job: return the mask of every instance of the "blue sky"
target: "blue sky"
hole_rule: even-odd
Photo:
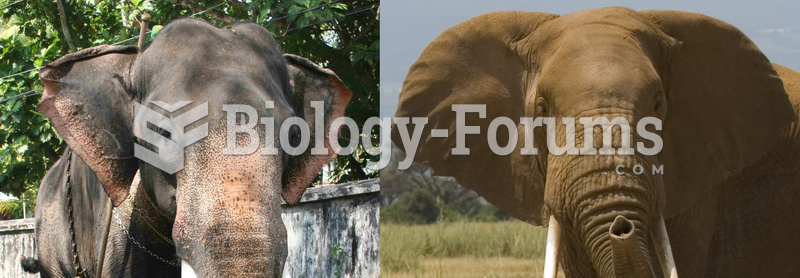
[[[564,14],[587,9],[611,6],[623,6],[638,10],[658,9],[679,10],[701,13],[723,20],[737,27],[752,39],[771,61],[800,71],[800,1],[683,1],[599,1],[581,0],[577,1],[529,0],[462,0],[458,1],[428,0],[386,0],[381,3],[381,107],[380,117],[389,117],[394,115],[402,82],[410,65],[415,61],[426,45],[445,29],[467,19],[488,12],[510,10],[535,11]]]

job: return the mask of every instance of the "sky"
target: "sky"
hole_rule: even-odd
[[[706,14],[732,24],[744,32],[772,62],[800,71],[800,1],[697,1],[640,1],[580,0],[576,1],[552,0],[458,0],[386,0],[381,2],[381,62],[380,69],[381,117],[390,117],[394,115],[401,86],[409,67],[417,58],[426,45],[445,29],[470,18],[487,12],[512,10],[548,12],[562,15],[582,10],[610,6],[622,6],[637,10],[661,9],[686,11]]]

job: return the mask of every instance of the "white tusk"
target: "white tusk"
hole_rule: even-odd
[[[196,278],[197,276],[193,269],[192,268],[187,262],[182,260],[181,267],[181,278]]]
[[[560,233],[561,229],[560,225],[552,214],[550,217],[547,237],[544,270],[543,278],[555,278],[557,274],[557,263],[558,251],[560,243]]]
[[[660,216],[655,226],[651,231],[652,238],[661,267],[665,277],[674,278],[678,278],[678,276],[669,240],[664,221],[663,216]]]

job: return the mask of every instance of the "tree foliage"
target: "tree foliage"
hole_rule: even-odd
[[[432,191],[427,188],[421,187],[414,187],[409,189],[390,204],[381,206],[380,213],[381,222],[413,225],[428,224],[439,222],[492,222],[510,220],[511,218],[506,214],[490,203],[475,202],[468,200],[451,199],[447,201]]]
[[[440,203],[432,193],[426,189],[416,188],[411,191],[403,195],[390,205],[381,207],[380,214],[381,219],[387,223],[420,224],[429,224],[437,221],[440,217],[441,209]]]
[[[176,0],[171,1],[131,0],[120,1],[104,0],[61,0],[64,7],[67,26],[72,42],[78,50],[102,44],[136,44],[140,26],[136,21],[142,12],[148,12],[152,18],[147,28],[156,31],[173,20],[190,16],[207,20],[221,27],[237,22],[256,22],[270,30],[279,42],[283,52],[301,55],[335,71],[354,94],[345,114],[354,119],[361,130],[366,119],[378,115],[379,37],[378,0],[258,0],[198,1]],[[11,5],[0,10],[0,76],[4,76],[0,82],[0,99],[43,88],[36,69],[70,52],[63,33],[56,1],[49,0],[0,1],[0,6]],[[58,159],[66,144],[57,134],[49,122],[35,107],[40,95],[0,102],[0,190],[21,197],[25,191],[35,190],[49,167]],[[367,161],[377,161],[377,157],[368,154],[361,143],[353,155],[336,157],[328,177],[320,182],[341,182],[378,176],[378,171],[367,169]],[[343,131],[339,144],[346,145],[350,136],[361,136]],[[377,141],[377,133],[370,139]]]
[[[25,216],[30,217],[34,214],[34,207],[36,203],[38,188],[33,187],[26,191],[17,199],[9,200],[0,200],[0,220],[11,219],[17,219],[25,217]]]

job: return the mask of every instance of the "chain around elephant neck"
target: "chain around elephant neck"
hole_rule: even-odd
[[[88,272],[83,268],[81,266],[77,250],[76,237],[74,227],[73,209],[72,200],[70,177],[71,161],[72,153],[71,149],[68,149],[67,154],[66,177],[65,181],[65,185],[67,193],[68,200],[67,201],[68,205],[69,221],[69,227],[71,243],[71,250],[73,258],[73,266],[76,273],[76,277],[88,277]]]
[[[67,154],[67,161],[65,186],[67,191],[69,219],[69,226],[71,242],[73,261],[73,266],[76,273],[76,277],[89,278],[89,275],[87,270],[81,267],[80,261],[78,256],[76,238],[74,226],[73,210],[70,177],[72,152],[69,148]],[[116,212],[116,208],[112,208],[113,215],[116,219],[116,221],[120,228],[133,243],[151,256],[167,264],[178,267],[179,265],[177,260],[168,260],[163,258],[146,248],[134,238],[132,236],[124,226]]]
[[[150,214],[166,218],[155,206],[144,191],[137,182],[140,180],[138,171],[132,182],[130,196],[125,202],[130,206],[130,210],[129,219],[131,228],[133,225],[133,218],[135,213],[138,212],[138,217],[162,240],[174,248],[174,242],[164,235],[156,228],[158,221],[154,221],[152,225],[148,219],[147,220],[148,213],[142,210],[143,209],[136,204],[142,199],[146,199],[145,203],[141,204],[145,209],[150,208],[155,208],[155,211],[149,211]],[[167,259],[158,255],[146,247],[132,236],[128,229],[123,224],[121,218],[117,212],[116,208],[112,208],[112,212],[118,226],[130,241],[139,248],[147,253],[152,257],[166,264],[177,267],[180,267],[180,262],[177,258]]]
[[[134,238],[132,236],[125,227],[122,222],[116,211],[115,207],[112,211],[118,225],[121,230],[125,233],[129,240],[133,242],[138,247],[146,252],[151,256],[157,259],[162,262],[176,267],[180,266],[178,261],[176,259],[168,260],[159,256],[145,247]]]

